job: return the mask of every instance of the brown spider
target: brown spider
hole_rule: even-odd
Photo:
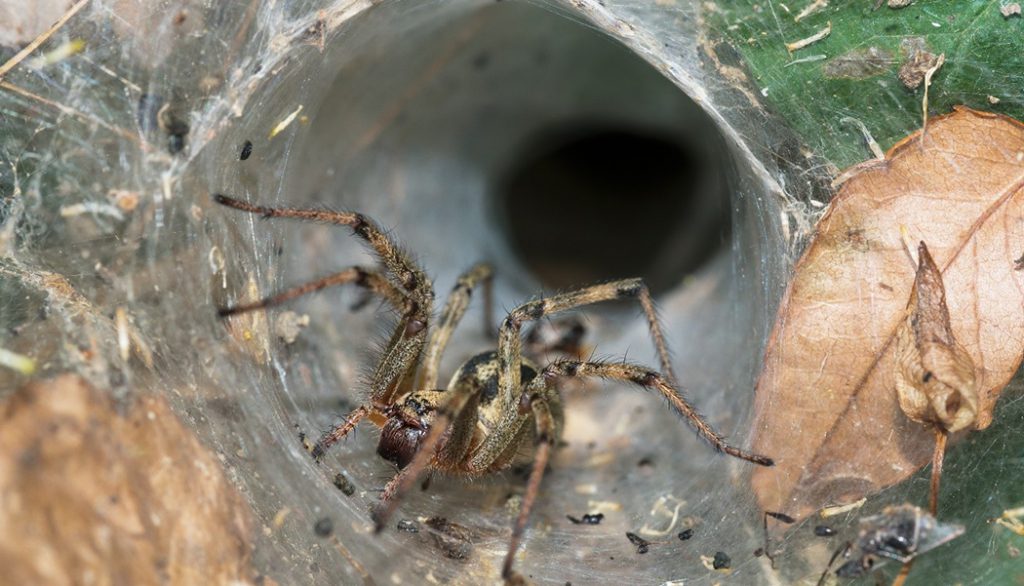
[[[382,297],[399,312],[398,323],[370,380],[369,401],[355,409],[346,419],[324,434],[311,451],[316,460],[367,416],[382,427],[377,453],[401,469],[385,487],[374,515],[378,533],[401,501],[424,473],[435,471],[472,477],[509,469],[524,446],[535,442],[536,450],[525,494],[511,536],[502,571],[503,579],[513,580],[512,565],[552,449],[562,432],[564,414],[558,381],[571,377],[596,377],[632,383],[657,391],[688,421],[697,433],[719,451],[760,465],[772,466],[772,459],[730,446],[678,392],[665,342],[648,289],[639,278],[619,280],[524,303],[507,315],[500,328],[497,349],[473,356],[456,371],[446,390],[436,386],[442,355],[477,286],[483,284],[488,315],[490,307],[491,267],[478,263],[459,278],[432,330],[434,292],[427,276],[371,219],[357,213],[264,207],[215,194],[216,203],[265,217],[293,218],[350,226],[377,256],[384,270],[353,267],[254,303],[219,309],[222,317],[264,308],[331,286],[352,283]],[[596,302],[636,298],[644,311],[660,360],[663,374],[637,364],[558,360],[540,369],[521,354],[521,330],[523,323]]]

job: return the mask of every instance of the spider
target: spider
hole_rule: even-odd
[[[454,330],[467,309],[473,291],[482,286],[485,296],[485,313],[489,314],[492,269],[485,263],[475,265],[459,277],[435,324],[433,285],[421,268],[371,219],[358,213],[259,206],[222,195],[213,195],[218,204],[267,218],[289,218],[349,226],[376,256],[382,268],[352,267],[253,303],[219,309],[222,317],[270,307],[326,287],[353,283],[382,298],[398,312],[398,322],[369,381],[369,399],[321,437],[310,451],[316,460],[366,418],[382,427],[377,453],[400,469],[386,485],[373,512],[376,531],[381,532],[401,501],[423,475],[434,471],[472,478],[510,468],[522,450],[534,444],[533,462],[502,568],[502,578],[511,583],[523,580],[511,570],[552,451],[560,436],[564,419],[564,405],[558,389],[562,380],[596,377],[630,383],[659,392],[699,435],[719,451],[762,466],[774,465],[770,458],[733,447],[703,419],[678,390],[665,341],[648,288],[639,277],[603,283],[524,303],[510,312],[500,325],[497,349],[475,355],[457,369],[446,389],[437,386],[440,361]],[[635,298],[644,312],[661,364],[661,372],[636,364],[559,359],[541,368],[522,355],[521,329],[525,323],[592,303]]]

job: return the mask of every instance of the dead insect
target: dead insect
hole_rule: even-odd
[[[942,523],[920,508],[909,504],[887,507],[879,514],[861,519],[859,536],[853,547],[845,547],[844,558],[855,552],[855,557],[838,568],[835,575],[842,577],[858,577],[873,569],[886,560],[894,560],[904,563],[961,535],[965,529],[962,525]]]
[[[249,140],[245,140],[241,149],[239,157],[239,161],[244,161],[248,159],[251,155],[253,147],[253,143]]]
[[[730,556],[720,550],[714,554],[712,565],[715,570],[729,569],[731,565],[731,560]]]
[[[512,467],[523,447],[533,445],[535,451],[526,488],[501,571],[504,579],[513,579],[512,565],[553,448],[557,445],[563,428],[564,408],[559,388],[565,379],[605,378],[657,391],[714,448],[734,457],[765,466],[773,465],[773,460],[729,445],[681,395],[671,367],[665,342],[647,286],[639,279],[626,279],[588,287],[523,304],[511,311],[501,323],[497,348],[471,357],[456,371],[445,389],[437,385],[441,357],[476,288],[482,286],[488,309],[492,269],[484,263],[471,268],[459,278],[435,324],[433,311],[434,295],[431,279],[372,220],[361,214],[310,209],[276,208],[254,205],[222,195],[214,195],[216,203],[267,218],[290,218],[349,226],[383,264],[381,269],[352,267],[254,303],[219,309],[222,317],[270,307],[311,292],[337,285],[353,284],[379,295],[399,313],[398,323],[369,382],[369,401],[353,410],[346,419],[324,434],[310,451],[319,460],[330,447],[352,431],[365,418],[382,426],[377,454],[397,465],[400,471],[384,488],[374,515],[377,531],[382,530],[402,499],[424,474],[436,471],[471,478]],[[522,355],[522,326],[556,313],[599,302],[636,298],[643,310],[661,363],[661,372],[626,362],[601,362],[561,359],[540,368]]]
[[[680,532],[677,536],[679,540],[684,541],[688,540],[692,538],[694,534],[694,531],[691,527],[690,529],[686,529]]]
[[[458,560],[467,559],[473,552],[473,536],[471,531],[467,528],[439,517],[432,517],[425,521],[435,545],[447,558]]]

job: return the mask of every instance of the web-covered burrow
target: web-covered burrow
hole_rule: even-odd
[[[698,6],[641,2],[456,2],[166,3],[154,9],[92,1],[40,50],[50,61],[27,61],[4,76],[0,91],[3,215],[0,279],[4,348],[35,358],[43,375],[73,369],[119,398],[146,391],[164,394],[222,462],[254,509],[256,569],[282,583],[496,583],[524,478],[520,470],[470,481],[440,477],[405,502],[394,520],[418,523],[419,533],[394,528],[374,536],[368,510],[395,469],[375,455],[377,429],[363,425],[316,466],[298,436],[317,436],[357,405],[390,316],[352,291],[331,290],[280,309],[223,322],[215,309],[371,259],[346,229],[260,219],[213,205],[210,194],[223,193],[254,202],[357,210],[376,218],[420,260],[443,297],[461,271],[480,259],[494,264],[497,315],[547,291],[637,273],[652,282],[687,397],[731,440],[745,444],[759,360],[791,263],[827,194],[819,163],[763,107],[714,52]],[[817,574],[831,552],[824,542],[792,536],[775,572],[753,552],[762,545],[761,518],[746,480],[750,466],[713,453],[655,396],[617,385],[594,384],[567,390],[568,427],[542,489],[516,568],[538,583],[774,583]],[[599,357],[656,363],[638,308],[619,304],[585,311],[586,343]],[[465,359],[495,344],[474,303],[446,356],[442,381]],[[467,528],[471,549],[453,548],[422,523],[434,516]],[[990,434],[989,456],[1009,467],[1013,443]],[[565,517],[602,511],[600,526],[575,525]],[[716,551],[732,557],[730,574],[708,568]],[[337,541],[317,537],[314,524],[330,517]],[[635,532],[654,543],[641,555],[624,533]],[[625,193],[612,188],[625,175],[645,178]],[[916,482],[885,496],[898,503],[920,487]],[[130,332],[131,355],[124,357],[121,331]],[[11,376],[2,386],[7,393],[21,381]],[[684,542],[675,535],[690,527],[694,537]]]

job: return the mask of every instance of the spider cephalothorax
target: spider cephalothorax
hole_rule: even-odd
[[[509,468],[527,445],[536,447],[528,483],[503,564],[503,578],[513,578],[512,564],[553,446],[561,435],[564,417],[559,387],[563,379],[595,377],[621,381],[657,391],[701,436],[721,452],[761,465],[772,466],[772,459],[730,446],[679,393],[666,345],[648,289],[640,279],[627,279],[592,286],[521,304],[501,322],[497,349],[476,355],[462,364],[444,390],[437,387],[439,364],[455,327],[466,311],[473,291],[480,285],[484,288],[485,316],[490,316],[490,287],[492,272],[487,264],[477,264],[459,278],[436,322],[432,320],[434,295],[430,279],[369,219],[357,213],[262,207],[217,194],[214,200],[223,205],[267,217],[295,218],[350,226],[378,257],[383,269],[350,268],[252,304],[220,309],[221,316],[265,308],[329,286],[352,283],[380,296],[398,312],[398,322],[370,379],[368,401],[320,438],[311,452],[318,459],[366,417],[383,425],[377,454],[397,465],[400,470],[384,489],[374,516],[378,532],[419,477],[434,470],[462,476],[478,476]],[[661,372],[626,362],[612,363],[561,359],[540,368],[522,355],[522,325],[584,305],[620,299],[636,299],[643,310],[661,363]],[[570,346],[578,346],[578,334],[564,338]]]

